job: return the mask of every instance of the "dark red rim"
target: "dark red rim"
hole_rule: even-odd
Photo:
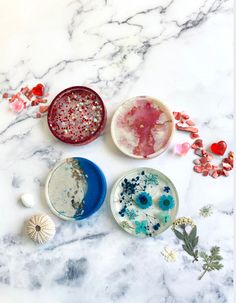
[[[73,86],[68,88],[67,88],[62,91],[55,96],[50,105],[48,111],[47,118],[48,126],[52,134],[58,139],[63,142],[67,144],[76,145],[84,145],[89,143],[93,141],[100,136],[101,132],[105,129],[107,118],[107,113],[106,108],[102,99],[94,90],[85,86]],[[78,91],[79,90],[86,91],[94,94],[99,100],[102,106],[102,111],[103,117],[99,127],[94,134],[84,140],[79,141],[77,142],[73,142],[62,139],[51,127],[50,124],[50,118],[52,110],[52,109],[55,104],[65,93]]]

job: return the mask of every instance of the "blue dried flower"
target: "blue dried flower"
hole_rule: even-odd
[[[124,182],[121,183],[122,189],[123,187],[123,192],[121,193],[125,194],[123,193],[130,195],[134,194],[135,193],[136,183],[133,183],[129,181],[128,181],[125,177]]]
[[[170,209],[174,208],[175,204],[173,197],[170,195],[163,195],[159,198],[158,205],[162,210],[166,211]]]
[[[134,209],[131,210],[127,209],[126,211],[127,217],[128,215],[129,220],[134,220],[137,216],[137,215]]]
[[[160,227],[160,223],[157,223],[153,225],[153,229],[157,231]]]
[[[146,184],[149,185],[158,185],[159,183],[158,176],[153,174],[148,174],[146,177]]]
[[[157,217],[164,225],[168,223],[171,219],[171,217],[168,213],[168,212],[163,211],[165,212],[160,212],[157,216]]]
[[[139,221],[135,221],[136,228],[135,229],[136,234],[142,233],[146,235],[147,233],[147,229],[148,221],[146,220],[144,220],[140,222]]]
[[[149,208],[152,204],[152,198],[148,193],[144,192],[141,192],[136,196],[135,201],[137,206],[143,209]]]
[[[168,186],[164,186],[163,191],[167,193],[169,193],[170,189],[170,187]]]
[[[124,206],[119,212],[120,216],[124,217],[124,214],[125,216],[127,206]]]

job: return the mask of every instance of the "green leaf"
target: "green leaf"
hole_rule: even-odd
[[[207,255],[204,251],[201,251],[199,254],[200,257],[204,259],[208,256]]]
[[[194,240],[196,238],[197,232],[197,228],[198,227],[194,226],[189,234],[189,239],[192,244]]]
[[[221,261],[223,258],[219,255],[215,255],[217,256],[213,256],[212,259],[215,261]]]
[[[215,261],[211,263],[211,265],[213,268],[221,264],[217,261]]]
[[[211,272],[209,271],[219,270],[223,268],[223,264],[222,264],[219,262],[223,259],[221,255],[220,254],[220,248],[218,247],[212,247],[210,250],[211,255],[207,255],[205,252],[201,252],[200,255],[204,262],[202,267],[205,272]]]
[[[198,258],[198,250],[195,250],[194,253],[195,257]]]
[[[218,264],[216,268],[215,266],[216,270],[219,270],[223,268],[225,266],[222,264]]]
[[[220,248],[216,246],[215,246],[213,247],[212,247],[210,251],[212,255],[216,255],[219,254],[220,250]]]
[[[185,244],[193,253],[193,248],[192,244],[189,239],[189,236],[186,232],[186,235],[184,239]]]
[[[193,250],[191,244],[187,241],[185,241],[185,243],[186,247],[192,252],[193,255]]]
[[[183,234],[184,238],[188,238],[188,235],[185,229],[183,229]]]
[[[184,237],[183,234],[181,234],[178,230],[174,229],[173,230],[177,238],[183,241],[184,241]]]
[[[198,243],[199,237],[198,237],[194,238],[194,239],[192,243],[193,248],[195,248],[196,247]]]
[[[191,248],[190,250],[188,246],[187,248],[187,246],[183,244],[182,246],[185,251],[191,256],[194,256],[192,251]]]

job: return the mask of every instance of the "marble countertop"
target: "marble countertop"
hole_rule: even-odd
[[[193,172],[193,153],[181,158],[175,156],[172,151],[177,142],[189,140],[187,136],[176,132],[169,150],[157,158],[148,161],[131,159],[121,154],[112,142],[109,127],[112,115],[118,105],[128,98],[139,95],[149,95],[161,99],[174,111],[184,110],[197,122],[203,139],[207,145],[222,139],[228,143],[229,148],[233,149],[232,34],[232,0],[138,0],[134,1],[114,0],[81,0],[21,1],[0,1],[0,91],[15,92],[25,85],[33,86],[39,82],[46,84],[51,99],[60,91],[68,86],[83,85],[91,87],[102,96],[108,111],[108,122],[104,135],[87,146],[73,147],[61,143],[49,133],[45,117],[36,120],[32,112],[25,110],[18,115],[10,111],[8,101],[0,101],[0,182],[1,186],[0,255],[0,301],[5,303],[24,302],[46,303],[51,302],[66,303],[121,302],[138,303],[233,303],[233,175],[216,179],[209,177],[205,178]],[[177,187],[180,199],[179,216],[193,217],[198,226],[200,239],[199,248],[209,250],[212,245],[220,245],[224,261],[224,268],[220,271],[207,274],[201,281],[196,280],[201,271],[199,265],[192,262],[184,252],[170,229],[157,238],[137,239],[122,231],[112,217],[108,203],[111,186],[122,173],[130,169],[142,166],[154,167],[169,176]],[[50,213],[44,199],[44,185],[47,174],[57,161],[69,156],[82,156],[96,162],[103,170],[107,178],[108,186],[107,198],[101,209],[87,220],[74,223],[62,221]],[[37,246],[26,237],[23,230],[24,223],[32,214],[43,212],[51,215],[56,224],[57,232],[55,238],[45,246]],[[18,201],[19,196],[27,191],[35,197],[36,204],[33,209],[25,209]],[[167,246],[176,249],[179,257],[175,263],[166,263],[160,252]],[[199,209],[206,204],[213,204],[213,215],[207,218],[199,217]]]

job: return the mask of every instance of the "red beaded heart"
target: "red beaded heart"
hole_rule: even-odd
[[[32,93],[36,96],[40,96],[41,98],[44,94],[44,88],[43,84],[38,84],[32,89]]]
[[[227,145],[225,141],[220,141],[217,143],[213,143],[211,146],[211,151],[215,154],[223,156],[227,148]]]

